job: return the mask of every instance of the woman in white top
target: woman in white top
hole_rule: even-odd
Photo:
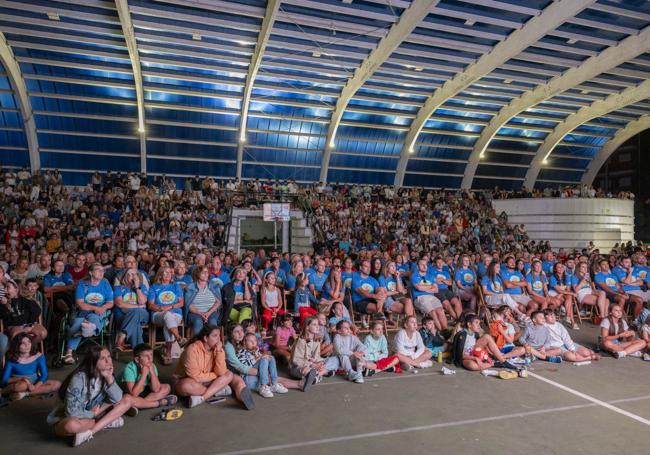
[[[577,299],[580,306],[585,305],[597,305],[601,317],[604,318],[608,315],[607,311],[608,301],[604,291],[595,289],[588,270],[589,265],[585,262],[580,262],[575,275],[573,288],[577,295]]]
[[[630,355],[636,357],[641,357],[641,351],[645,348],[647,343],[643,340],[637,339],[634,331],[630,330],[626,321],[624,320],[622,307],[618,304],[614,304],[610,307],[609,316],[603,319],[600,325],[602,344],[602,349],[611,353],[617,358],[621,358]]]
[[[432,366],[431,358],[433,353],[424,346],[422,338],[417,329],[417,320],[415,316],[409,316],[404,319],[403,325],[403,329],[398,332],[394,339],[395,351],[400,361],[406,370],[414,372],[414,368],[427,368]]]
[[[262,326],[265,332],[268,330],[270,322],[279,315],[283,315],[285,312],[283,308],[282,291],[276,284],[277,278],[275,272],[269,271],[264,274],[262,287],[260,297],[261,297],[262,313]]]

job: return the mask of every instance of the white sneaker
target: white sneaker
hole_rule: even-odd
[[[274,384],[273,384],[270,389],[273,393],[283,394],[288,393],[288,389],[282,384],[278,382]]]
[[[432,361],[431,360],[427,360],[425,361],[420,363],[419,367],[423,369],[427,368],[431,368],[433,365]]]
[[[273,392],[272,394],[271,390],[268,385],[263,385],[258,388],[258,391],[259,395],[265,398],[270,398],[274,397]]]
[[[615,352],[615,357],[618,359],[620,359],[626,356],[626,352],[624,351],[619,351]]]
[[[105,428],[108,429],[115,429],[120,428],[124,426],[124,420],[122,417],[118,417],[118,418],[109,423]]]
[[[190,396],[189,403],[189,407],[192,408],[197,406],[203,403],[204,401],[203,397],[201,396]]]
[[[351,379],[352,381],[358,384],[363,384],[364,382],[363,374],[362,373],[358,373],[351,377]]]
[[[93,438],[93,432],[90,430],[88,430],[83,432],[75,434],[73,444],[74,448],[88,441]]]
[[[486,370],[482,370],[481,373],[484,376],[498,376],[498,371],[491,369],[484,369]]]
[[[403,369],[408,372],[412,374],[416,374],[419,372],[416,368],[411,365],[406,365]]]
[[[29,392],[14,392],[9,395],[9,399],[12,401],[19,401],[28,396],[29,396]]]
[[[644,355],[639,351],[638,351],[628,354],[630,357],[639,358],[640,358]]]
[[[225,387],[214,394],[214,397],[227,397],[232,395],[232,391],[231,387],[227,385]]]
[[[650,354],[646,354],[648,353],[644,354],[643,355],[643,360],[646,361],[650,361]]]

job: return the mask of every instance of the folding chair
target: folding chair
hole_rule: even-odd
[[[486,305],[485,299],[482,288],[477,284],[475,287],[475,291],[478,297],[477,304],[478,314],[479,318],[484,319],[485,323],[489,325],[491,321],[491,312],[487,304]]]

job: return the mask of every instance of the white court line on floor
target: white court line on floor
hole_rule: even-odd
[[[509,414],[441,423],[365,433],[354,434],[350,435],[289,443],[227,452],[221,452],[214,455],[239,455],[259,453],[326,444],[385,436],[443,428],[503,420],[575,410],[599,406],[600,403],[592,403],[552,408]],[[650,395],[645,396],[615,400],[611,401],[611,403],[638,401],[650,399]]]
[[[548,384],[572,394],[615,412],[630,418],[646,425],[650,426],[650,420],[644,418],[603,401],[558,383],[533,372],[528,372],[529,376],[535,378]]]

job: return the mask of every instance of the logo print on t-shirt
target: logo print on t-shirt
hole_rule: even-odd
[[[533,289],[537,291],[541,291],[543,288],[543,283],[540,281],[537,281],[533,282]]]
[[[392,281],[387,284],[387,287],[390,292],[391,290],[391,292],[396,290],[396,283]]]
[[[161,304],[166,305],[173,304],[175,300],[176,296],[174,292],[170,291],[164,291],[159,294],[159,300]]]
[[[646,276],[647,276],[647,272],[643,270],[641,271],[639,271],[638,276],[640,278],[644,280],[645,280]]]
[[[610,277],[607,277],[605,280],[606,285],[610,287],[615,287],[616,283],[616,280]]]
[[[88,304],[100,304],[104,302],[104,296],[100,293],[95,292],[91,292],[87,294],[85,298],[85,302]]]
[[[124,294],[122,298],[124,303],[130,304],[133,305],[137,305],[137,297],[135,293],[133,292],[128,292]]]
[[[367,292],[373,292],[374,290],[373,286],[372,285],[368,283],[365,283],[361,285],[361,289],[362,289]]]
[[[519,276],[515,275],[512,275],[510,278],[510,282],[516,283],[521,281],[520,280]]]
[[[464,281],[467,283],[472,283],[473,281],[473,275],[470,273],[465,273],[463,276]]]
[[[344,281],[344,286],[349,289],[351,287],[352,279],[353,278],[349,278]]]

